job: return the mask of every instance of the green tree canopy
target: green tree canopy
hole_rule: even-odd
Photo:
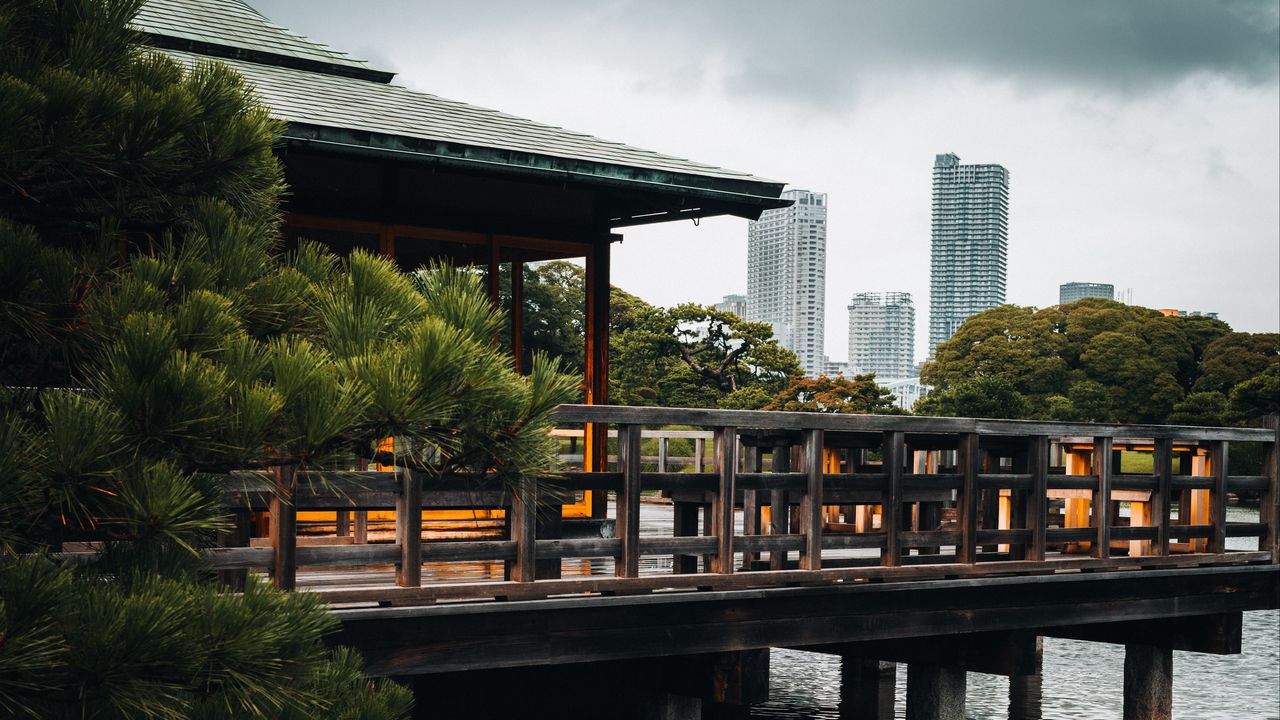
[[[959,412],[959,395],[967,396],[981,379],[999,380],[1005,416],[1104,422],[1163,422],[1171,417],[1222,422],[1241,418],[1222,403],[1235,386],[1262,373],[1277,356],[1276,334],[1231,333],[1228,325],[1212,318],[1167,317],[1154,310],[1093,298],[1066,305],[1038,309],[1006,305],[980,313],[967,320],[949,341],[938,346],[935,360],[925,367],[922,380],[935,387],[933,399],[919,407],[932,412]]]
[[[142,48],[127,24],[139,7],[135,0],[74,0],[0,4],[0,442],[0,714],[19,717],[154,718],[404,718],[412,698],[396,684],[370,682],[352,652],[327,650],[322,638],[334,625],[315,600],[250,583],[242,594],[218,589],[198,553],[224,525],[221,495],[225,472],[280,465],[345,468],[373,455],[379,438],[395,436],[399,462],[431,473],[491,469],[512,479],[546,469],[551,460],[549,409],[573,396],[576,385],[540,353],[531,357],[531,375],[520,377],[492,343],[502,323],[473,274],[441,266],[407,276],[385,259],[358,252],[342,259],[307,241],[285,257],[277,254],[281,171],[271,149],[280,132],[237,75],[218,63],[189,68]],[[68,542],[89,542],[100,550],[95,563],[71,568],[48,555]]]
[[[845,414],[903,414],[902,410],[897,406],[895,396],[875,382],[875,374],[857,374],[851,378],[840,376],[822,376],[812,379],[795,376],[786,388],[773,397],[763,409],[782,411],[840,413]]]

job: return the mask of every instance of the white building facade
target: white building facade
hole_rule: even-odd
[[[914,372],[914,307],[911,294],[899,292],[869,292],[854,294],[848,307],[848,365],[851,374],[876,373],[878,379],[909,378]]]
[[[1071,282],[1059,285],[1059,304],[1065,304],[1072,303],[1085,298],[1101,298],[1110,300],[1115,298],[1114,285],[1101,283]]]
[[[796,354],[807,377],[816,377],[823,373],[823,353],[825,318],[825,284],[827,221],[827,195],[803,190],[783,191],[782,198],[795,201],[789,207],[764,211],[759,219],[748,224],[748,282],[746,320],[770,323],[779,343]]]
[[[933,357],[936,345],[949,339],[968,317],[1005,302],[1008,234],[1008,200],[1009,172],[1001,165],[961,165],[956,154],[937,155],[933,169],[929,341],[929,356]]]

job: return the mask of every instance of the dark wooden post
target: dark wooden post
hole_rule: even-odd
[[[1027,461],[1028,471],[1031,475],[1031,487],[1028,500],[1028,519],[1032,535],[1028,560],[1041,561],[1045,560],[1048,517],[1048,500],[1049,440],[1047,436],[1038,435],[1028,438]]]
[[[698,517],[700,508],[695,502],[673,502],[673,537],[689,537],[698,535]],[[697,555],[691,555],[675,554],[673,558],[673,574],[692,574],[697,572]]]
[[[585,284],[586,307],[585,312],[586,335],[585,342],[585,403],[591,405],[607,405],[608,348],[609,342],[610,246],[613,236],[606,234],[602,239],[592,245],[586,257]],[[585,427],[584,448],[584,470],[590,472],[605,471],[607,463],[608,432],[605,424],[587,423]],[[592,517],[604,518],[607,507],[606,492],[595,489],[592,493]]]
[[[800,505],[801,531],[804,535],[804,544],[799,557],[799,568],[806,570],[821,570],[822,538],[823,519],[822,514],[824,470],[823,462],[824,442],[824,431],[820,429],[809,429],[804,433],[804,461],[807,478],[806,489]]]
[[[1092,556],[1096,558],[1109,558],[1110,552],[1111,526],[1112,438],[1108,437],[1095,437],[1092,458],[1092,469],[1097,481],[1097,486],[1093,493],[1091,513],[1091,523],[1097,532],[1097,539],[1092,548]]]
[[[616,513],[616,533],[621,543],[621,554],[615,565],[615,575],[619,577],[637,577],[639,570],[639,526],[641,483],[641,426],[629,425],[618,425],[618,467],[623,476],[623,487],[617,494]]]
[[[957,550],[957,561],[963,563],[975,563],[977,555],[977,535],[979,491],[978,480],[982,460],[978,433],[963,433],[960,438],[957,453],[957,471],[963,475],[963,483],[959,499],[958,523],[961,536],[960,544]]]
[[[219,546],[224,547],[248,547],[251,543],[252,518],[250,509],[238,508],[229,511],[231,523],[229,529],[218,532]],[[218,571],[218,577],[220,583],[230,589],[238,591],[243,590],[246,580],[246,570],[240,569]]]
[[[396,569],[396,585],[402,587],[417,587],[421,585],[421,571],[422,559],[421,544],[422,522],[422,484],[420,475],[406,467],[397,467],[400,483],[399,492],[396,498],[396,533],[400,548],[400,557]]]
[[[523,372],[523,367],[524,289],[524,262],[513,260],[511,264],[511,339],[514,368],[518,374]]]
[[[1228,452],[1229,446],[1226,441],[1215,441],[1211,447],[1210,454],[1211,474],[1214,482],[1210,500],[1209,519],[1212,529],[1207,551],[1213,553],[1226,553],[1226,528],[1227,484],[1229,473]]]
[[[743,535],[761,535],[760,520],[760,510],[758,500],[757,490],[749,489],[743,491]],[[744,456],[746,471],[752,473],[760,473],[762,469],[762,461],[760,449],[758,445],[744,447]],[[760,555],[757,551],[743,552],[743,569],[751,569],[753,562],[759,559]]]
[[[1125,645],[1123,716],[1124,720],[1170,720],[1172,716],[1172,682],[1173,668],[1171,648],[1142,645]]]
[[[1273,438],[1265,444],[1263,456],[1263,473],[1267,478],[1267,485],[1262,496],[1260,510],[1260,522],[1266,526],[1266,533],[1259,541],[1259,550],[1272,552],[1272,562],[1280,565],[1280,488],[1278,484],[1278,465],[1280,465],[1280,416],[1271,415],[1264,418],[1264,426],[1273,431]]]
[[[733,546],[735,490],[738,454],[737,431],[735,427],[721,427],[716,430],[715,441],[715,465],[719,480],[718,488],[712,507],[713,532],[717,540],[717,553],[713,560],[712,572],[728,574],[733,572]]]
[[[1156,438],[1153,451],[1153,472],[1156,482],[1156,488],[1151,497],[1151,518],[1157,529],[1156,543],[1153,548],[1154,554],[1158,556],[1168,556],[1170,539],[1170,512],[1172,496],[1172,438]]]
[[[346,537],[350,535],[350,511],[346,510],[337,510],[335,513],[335,537]]]
[[[841,685],[838,711],[839,717],[851,720],[894,720],[896,663],[845,655],[841,659]]]
[[[890,431],[883,434],[883,467],[886,479],[882,501],[882,529],[885,535],[885,542],[881,555],[881,565],[893,567],[900,565],[902,553],[900,539],[903,498],[902,486],[905,449],[904,444],[904,433],[900,431]]]
[[[537,487],[535,478],[523,478],[512,496],[510,526],[510,535],[515,544],[515,558],[510,567],[510,579],[516,582],[533,582],[536,578],[536,541]]]
[[[789,534],[789,507],[787,501],[787,492],[782,489],[775,489],[770,491],[770,534]],[[771,470],[775,473],[786,473],[791,471],[790,447],[786,445],[775,445],[771,455]],[[769,566],[770,570],[786,570],[787,558],[787,552],[776,550],[770,551]]]
[[[270,527],[270,539],[273,552],[272,579],[275,586],[283,590],[291,590],[296,587],[297,559],[296,546],[296,468],[291,465],[274,467],[274,490],[269,505],[271,518]]]

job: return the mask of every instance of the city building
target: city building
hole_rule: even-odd
[[[1068,282],[1059,286],[1059,304],[1068,304],[1086,298],[1101,298],[1111,300],[1115,298],[1114,286],[1110,284],[1079,282]]]
[[[849,363],[845,361],[835,361],[824,355],[823,370],[822,374],[831,377],[847,375],[851,374],[849,370]]]
[[[745,318],[746,314],[747,300],[747,296],[738,294],[724,295],[722,301],[714,305],[715,309],[722,312],[729,312],[734,314],[741,318]]]
[[[748,223],[748,283],[746,320],[770,323],[780,344],[796,354],[807,377],[816,377],[823,372],[827,219],[827,194],[802,190],[786,190],[781,198],[794,201],[792,206],[764,211],[758,220]]]
[[[950,338],[965,319],[981,311],[1003,304],[1006,297],[1007,233],[1009,172],[1001,165],[962,165],[956,155],[948,153],[936,156],[933,170],[929,339],[929,357],[933,356],[936,346]]]
[[[911,410],[917,401],[927,395],[932,388],[927,385],[922,384],[919,377],[911,377],[876,383],[893,393],[896,399],[894,404],[905,410]]]
[[[1174,309],[1159,309],[1156,311],[1167,317],[1205,317],[1215,319],[1219,319],[1218,312],[1212,312],[1193,311]]]
[[[868,292],[854,294],[848,306],[848,365],[852,374],[876,373],[878,378],[904,378],[912,376],[914,357],[914,309],[911,294],[902,292]]]

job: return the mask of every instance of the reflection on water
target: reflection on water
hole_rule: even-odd
[[[1175,717],[1202,720],[1280,719],[1280,610],[1244,613],[1242,654],[1221,656],[1175,651],[1173,703]],[[1119,718],[1122,714],[1124,648],[1119,645],[1044,638],[1041,716],[1046,720],[1077,720],[1081,718]],[[776,649],[771,654],[770,702],[751,709],[752,718],[786,718],[794,720],[839,719],[841,658],[813,653]],[[972,720],[1001,720],[1018,716],[1009,709],[1009,678],[969,672],[966,699],[966,716]],[[899,665],[895,687],[895,718],[905,718],[906,668]],[[1257,510],[1229,508],[1228,519],[1233,522],[1257,522]],[[1231,549],[1257,549],[1254,539],[1230,538]]]

